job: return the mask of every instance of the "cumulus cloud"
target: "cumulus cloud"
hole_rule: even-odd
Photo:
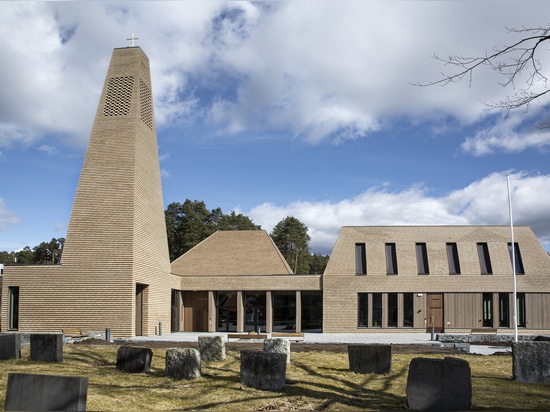
[[[550,128],[541,127],[541,128],[531,126],[529,129],[520,129],[525,123],[525,113],[513,113],[507,116],[499,117],[497,122],[490,126],[475,133],[475,135],[467,138],[461,146],[463,150],[477,156],[485,155],[500,151],[508,153],[517,153],[532,148],[545,151],[550,147]],[[533,114],[530,114],[529,118],[534,119],[542,110],[539,110]],[[543,108],[547,109],[548,105]],[[537,121],[533,120],[532,124]]]
[[[109,56],[104,51],[126,45],[125,39],[135,32],[141,45],[151,58],[157,123],[160,127],[189,122],[205,122],[213,134],[272,129],[284,131],[312,143],[329,139],[336,142],[363,137],[381,128],[382,119],[408,118],[412,121],[452,117],[467,124],[485,118],[487,114],[481,101],[499,101],[507,93],[491,70],[477,71],[471,88],[466,84],[453,84],[446,87],[418,88],[409,84],[437,79],[442,68],[429,55],[482,55],[495,44],[513,40],[514,36],[506,33],[505,27],[546,25],[544,14],[532,16],[520,2],[506,2],[505,7],[495,7],[493,2],[472,2],[466,7],[461,2],[307,2],[78,2],[0,2],[0,52],[10,64],[0,67],[4,85],[0,93],[0,143],[41,140],[46,133],[54,133],[63,143],[83,147],[86,142]],[[521,145],[523,131],[510,136],[502,131],[488,130],[466,140],[463,149],[474,154],[488,153],[493,150],[519,150],[527,146],[547,146],[547,137],[536,133],[529,134],[530,143]],[[476,30],[464,30],[464,20]]]
[[[262,204],[245,213],[269,232],[281,220],[288,216],[295,216],[309,228],[312,252],[330,253],[341,226],[417,225],[509,225],[508,193],[507,188],[506,171],[491,174],[460,189],[439,197],[430,196],[428,188],[418,185],[399,191],[391,191],[387,186],[372,188],[353,198],[334,202],[309,202],[301,201],[279,206],[271,203]],[[514,220],[514,224],[530,226],[542,242],[550,244],[550,175],[534,175],[524,172],[509,173]]]

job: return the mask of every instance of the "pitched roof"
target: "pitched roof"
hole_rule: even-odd
[[[245,231],[218,231],[172,262],[171,269],[173,274],[198,276],[203,275],[253,275],[292,274],[293,272],[267,232],[263,230],[249,230]]]

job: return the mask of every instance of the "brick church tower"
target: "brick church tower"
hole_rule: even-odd
[[[13,267],[4,278],[5,292],[17,292],[18,305],[27,313],[18,312],[18,331],[53,331],[65,328],[77,328],[99,332],[110,327],[112,336],[152,335],[159,332],[160,324],[164,325],[164,332],[169,332],[172,282],[168,249],[154,116],[149,61],[139,46],[114,49],[105,81],[88,145],[75,197],[65,242],[61,265],[43,266]],[[2,313],[2,330],[10,320],[7,308]]]

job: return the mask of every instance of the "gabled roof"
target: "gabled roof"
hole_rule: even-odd
[[[171,267],[172,274],[185,276],[218,275],[254,275],[293,274],[292,270],[266,231],[262,230],[249,230],[245,231],[218,231],[172,262]]]

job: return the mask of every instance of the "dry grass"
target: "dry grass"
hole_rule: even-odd
[[[346,353],[315,351],[292,353],[292,361],[287,370],[287,384],[282,392],[261,391],[241,386],[239,376],[239,352],[229,351],[227,361],[220,363],[202,363],[202,378],[191,380],[176,380],[164,375],[166,349],[153,349],[154,354],[150,374],[125,374],[115,370],[117,346],[64,345],[64,363],[40,363],[28,359],[28,348],[23,348],[22,359],[2,361],[3,371],[0,377],[0,399],[5,399],[8,372],[84,376],[89,378],[87,405],[88,410],[237,410],[241,411],[262,410],[397,410],[406,409],[406,385],[408,366],[412,358],[420,356],[441,358],[448,355],[393,354],[392,373],[387,375],[357,374],[350,372]],[[550,385],[532,385],[520,384],[511,380],[512,366],[512,356],[487,356],[460,354],[455,356],[469,361],[472,370],[473,398],[473,410],[547,410],[550,406]]]

